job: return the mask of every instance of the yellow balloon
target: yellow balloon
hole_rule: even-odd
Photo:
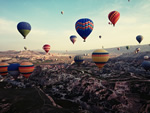
[[[102,49],[99,49],[95,50],[92,54],[92,59],[95,63],[99,69],[101,69],[109,59],[109,54],[106,50]]]

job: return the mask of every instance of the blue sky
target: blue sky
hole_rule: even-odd
[[[138,45],[138,42],[136,40],[136,36],[140,34],[144,36],[144,38],[141,44],[149,44],[150,42],[150,0],[130,0],[130,2],[127,0],[12,0],[0,0],[0,51],[9,50],[23,50],[23,47],[26,46],[32,50],[42,50],[42,46],[45,44],[51,44],[51,50],[81,50],[98,49],[103,47],[107,48],[123,46],[130,45]],[[90,18],[94,23],[94,28],[91,34],[87,38],[86,42],[83,42],[83,40],[78,34],[75,29],[75,25],[76,21],[81,18]],[[32,29],[30,33],[28,34],[26,39],[24,40],[21,34],[17,30],[17,24],[22,21],[25,21],[31,24]],[[108,24],[109,20],[108,19],[108,13],[114,10],[119,11],[120,13],[120,18],[117,23],[115,27]],[[72,42],[70,40],[71,35],[77,35],[77,40],[73,46]],[[61,15],[61,11],[65,11],[63,15]],[[103,36],[99,39],[99,35]]]

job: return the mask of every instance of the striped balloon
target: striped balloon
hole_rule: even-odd
[[[8,68],[9,64],[4,62],[1,62],[0,65],[0,75],[4,76],[8,74]]]
[[[73,36],[70,36],[70,39],[72,42],[74,44],[77,38],[75,35],[71,35]]]
[[[85,41],[85,40],[89,35],[92,31],[94,26],[93,21],[87,18],[82,18],[84,19],[80,19],[76,22],[75,26],[76,30],[80,36],[84,39],[84,43]]]
[[[83,60],[83,56],[78,55],[74,57],[74,59],[75,63],[79,66],[81,65],[84,59]]]
[[[95,50],[92,54],[92,59],[99,69],[101,69],[109,59],[109,54],[106,50],[102,49],[97,49],[99,50]]]
[[[114,27],[117,21],[118,21],[120,17],[120,13],[117,11],[113,11],[109,13],[108,17],[109,19],[113,25]]]
[[[23,76],[27,78],[31,75],[34,70],[34,65],[30,62],[22,62],[19,67],[19,70],[22,75],[23,73]]]
[[[18,22],[17,28],[20,33],[21,33],[24,38],[25,39],[29,32],[30,32],[31,28],[30,24],[26,22],[20,22],[19,24]]]
[[[44,49],[46,53],[48,53],[50,49],[50,45],[46,44],[43,46],[43,50]]]

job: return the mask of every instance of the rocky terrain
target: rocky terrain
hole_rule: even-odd
[[[150,72],[145,70],[140,66],[143,60],[143,56],[150,54],[150,52],[144,52],[136,54],[129,53],[115,58],[110,58],[107,64],[100,70],[97,67],[91,60],[90,56],[85,56],[85,60],[83,64],[79,67],[73,62],[73,58],[69,59],[69,56],[56,56],[53,58],[52,56],[42,60],[37,59],[31,60],[30,56],[28,60],[32,61],[35,65],[35,69],[33,73],[28,80],[20,75],[16,81],[9,75],[1,77],[0,88],[1,91],[0,96],[0,112],[3,113],[66,113],[150,113]],[[18,61],[22,61],[21,56],[14,58]],[[13,58],[8,61],[9,63],[13,62]],[[44,57],[42,55],[41,59]]]

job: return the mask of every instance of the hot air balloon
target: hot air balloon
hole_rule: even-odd
[[[26,37],[30,31],[31,29],[31,27],[29,23],[25,22],[20,22],[19,24],[18,22],[17,28],[19,32],[23,35],[24,39],[26,39]]]
[[[22,62],[19,67],[19,70],[21,74],[23,74],[24,77],[29,78],[29,77],[32,73],[34,70],[34,65],[30,62]]]
[[[95,50],[92,54],[92,59],[95,64],[96,64],[99,69],[101,69],[109,59],[109,54],[106,50],[102,49],[99,49]]]
[[[98,37],[101,38],[101,35]]]
[[[149,56],[144,56],[144,59],[147,60],[149,59]]]
[[[138,35],[136,38],[136,39],[140,44],[141,42],[142,41],[144,37],[142,35]]]
[[[77,38],[75,35],[71,35],[73,36],[70,36],[70,39],[72,42],[74,44]]]
[[[76,63],[79,67],[81,65],[84,59],[83,58],[81,55],[78,55],[74,57],[75,64]]]
[[[61,12],[62,16],[64,13],[62,10]]]
[[[120,17],[120,13],[117,11],[113,11],[109,13],[108,17],[109,19],[113,25],[114,27],[117,21],[118,21]]]
[[[73,57],[69,56],[70,59]]]
[[[19,75],[20,74],[19,69],[20,64],[18,63],[13,63],[9,65],[8,68],[8,72],[12,77],[13,75],[14,80],[15,78],[16,80]]]
[[[8,68],[9,64],[4,62],[1,62],[0,65],[0,75],[4,76],[8,74]]]
[[[50,45],[46,44],[43,46],[43,50],[44,49],[46,53],[48,53],[50,49]]]
[[[143,61],[141,66],[147,71],[150,70],[150,61]]]
[[[131,46],[126,46],[127,51],[130,47]]]
[[[136,49],[137,54],[140,50],[140,48],[136,48]]]
[[[77,33],[84,39],[84,43],[86,39],[92,31],[94,26],[93,21],[87,18],[82,18],[84,19],[80,19],[76,22],[75,26]]]
[[[24,47],[25,50],[27,50],[27,47]]]
[[[117,48],[118,52],[120,49],[121,48]]]

